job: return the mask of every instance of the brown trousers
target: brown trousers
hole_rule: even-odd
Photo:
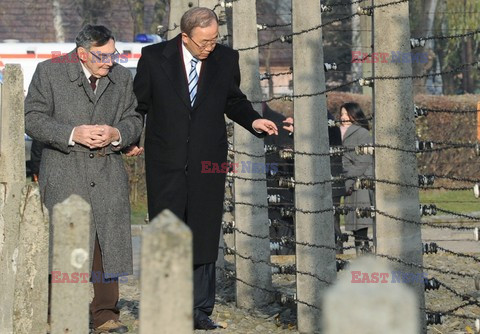
[[[100,245],[98,240],[98,236],[96,236],[92,268],[92,274],[91,279],[93,284],[94,296],[89,308],[93,319],[93,324],[95,328],[103,324],[109,320],[113,320],[117,321],[119,318],[119,311],[116,305],[119,298],[119,290],[118,279],[114,278],[110,279],[104,279],[104,273]]]

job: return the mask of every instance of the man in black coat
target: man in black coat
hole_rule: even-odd
[[[239,88],[240,81],[239,58],[238,52],[217,43],[218,35],[218,18],[211,9],[196,7],[186,12],[181,19],[181,34],[169,41],[143,48],[134,83],[134,88],[138,101],[137,111],[146,115],[145,156],[149,218],[154,219],[163,209],[169,209],[185,222],[191,228],[193,236],[194,280],[194,324],[196,329],[213,329],[217,327],[209,317],[213,310],[215,295],[215,262],[217,258],[223,207],[226,168],[221,167],[227,160],[227,138],[224,114],[259,138],[267,134],[277,134],[277,128],[274,123],[261,117],[255,110]]]

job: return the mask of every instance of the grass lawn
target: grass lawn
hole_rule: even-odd
[[[147,206],[146,201],[139,201],[136,203],[131,205],[131,224],[146,224],[145,219],[147,215]]]
[[[462,213],[469,213],[471,212],[480,211],[480,199],[475,198],[472,190],[455,191],[447,190],[420,190],[420,200],[421,204],[435,204],[438,208],[451,211]],[[440,211],[439,215],[443,214]]]
[[[434,204],[441,209],[462,213],[468,213],[478,211],[480,211],[480,199],[476,199],[473,194],[473,190],[458,191],[436,190],[420,190],[420,204]],[[146,224],[145,219],[147,215],[147,205],[145,201],[140,200],[131,207],[131,224]],[[341,215],[342,226],[344,217]],[[439,212],[438,215],[442,215],[444,213]]]

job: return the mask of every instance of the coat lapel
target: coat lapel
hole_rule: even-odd
[[[213,82],[215,78],[218,73],[219,65],[219,61],[217,58],[217,53],[212,52],[206,60],[202,61],[202,67],[199,79],[197,97],[193,106],[193,109],[196,109],[202,102],[211,90],[212,89],[208,89],[208,85],[209,85]]]
[[[190,102],[190,98],[188,92],[188,84],[185,69],[183,62],[182,55],[180,51],[181,35],[179,35],[171,41],[169,41],[163,53],[164,61],[162,61],[161,65],[166,74],[168,78],[171,82],[175,89],[175,91],[183,102],[188,108],[191,108]]]

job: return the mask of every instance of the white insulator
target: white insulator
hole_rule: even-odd
[[[331,6],[323,5],[322,3],[321,7],[321,11],[322,13],[325,12],[330,12],[332,11],[332,7]]]
[[[359,79],[359,82],[360,86],[361,86],[373,87],[373,80],[369,79],[368,79],[363,78]]]
[[[474,185],[473,190],[475,198],[479,198],[480,196],[480,183],[479,185],[478,183]]]
[[[479,231],[478,227],[475,227],[474,230],[474,240],[476,241],[480,241],[479,236]]]
[[[374,153],[374,147],[372,146],[365,145],[363,146],[359,146],[355,147],[355,151],[357,155],[373,155]]]
[[[475,328],[477,332],[480,332],[480,319],[476,319],[475,322]]]

